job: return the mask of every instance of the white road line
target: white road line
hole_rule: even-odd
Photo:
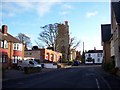
[[[109,89],[110,90],[111,90],[111,88],[108,82],[101,76],[102,79],[106,84]]]
[[[101,75],[96,72],[96,73],[104,82],[107,86],[109,90],[111,90],[111,86],[109,84]]]
[[[96,77],[96,82],[98,90],[100,88],[99,83],[97,78]]]

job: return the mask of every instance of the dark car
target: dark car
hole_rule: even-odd
[[[77,66],[81,63],[80,62],[76,60],[74,61],[73,62],[72,66]]]

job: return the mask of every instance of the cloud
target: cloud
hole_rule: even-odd
[[[39,6],[36,8],[38,15],[42,16],[41,17],[50,12],[51,8],[57,3],[55,2],[41,2],[37,5]]]
[[[74,8],[70,5],[68,4],[63,4],[61,8],[63,9],[67,9],[68,10],[69,9],[70,10]]]
[[[34,2],[27,0],[16,0],[16,2],[9,2],[9,0],[4,0],[4,2],[2,2],[3,6],[2,4],[3,8],[2,7],[3,11],[7,11],[6,14],[8,17],[11,16],[16,15],[20,13],[27,12],[34,12],[34,13],[39,15],[41,17],[48,13],[49,13],[53,6],[57,4],[58,3],[57,0],[51,0],[51,2],[46,2],[49,0],[41,0],[38,2]]]
[[[96,11],[92,12],[88,12],[86,13],[86,17],[89,18],[96,16],[98,13],[99,12]]]
[[[24,2],[16,2],[16,4],[20,7],[25,8],[23,9],[27,10],[31,8],[33,8],[33,3],[31,2],[26,2],[28,1]]]
[[[64,16],[70,13],[72,9],[73,10],[74,9],[72,5],[68,4],[62,4],[61,9],[60,13],[59,11],[60,15],[64,15]]]
[[[33,5],[32,7],[32,3],[28,2],[2,2],[2,14],[3,12],[6,17],[11,17],[22,13],[30,10],[31,8],[32,10]]]

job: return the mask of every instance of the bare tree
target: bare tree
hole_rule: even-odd
[[[53,48],[53,50],[56,50],[56,46],[60,43],[56,43],[56,38],[58,34],[58,23],[54,23],[56,24],[49,24],[42,27],[40,28],[44,30],[39,34],[38,40],[41,41],[39,42],[43,41],[47,47]],[[73,38],[70,38],[69,45],[69,49],[75,49],[79,46],[80,42],[81,41],[77,41],[75,37],[71,37]],[[36,42],[40,47],[41,44],[37,42]]]
[[[68,55],[68,59],[69,61],[70,57],[71,50],[77,50],[75,49],[79,46],[80,42],[81,41],[77,41],[75,37],[71,37],[73,38],[70,38],[69,44]]]
[[[52,24],[46,25],[40,28],[44,30],[45,31],[42,31],[39,35],[38,39],[39,41],[43,41],[47,47],[51,47],[54,48],[55,51],[55,46],[56,42],[55,44],[57,33],[58,28],[57,25],[59,24],[55,23],[56,24]]]
[[[26,35],[22,33],[18,33],[18,34],[17,38],[22,42],[25,44],[25,49],[31,48],[32,47],[32,43],[31,42],[30,37],[29,37]]]
[[[69,45],[70,50],[71,49],[75,49],[79,46],[80,42],[81,41],[77,41],[75,37],[71,37],[73,38],[70,38]]]

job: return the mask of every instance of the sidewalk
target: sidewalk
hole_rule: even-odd
[[[41,72],[34,73],[28,74],[24,74],[24,71],[16,70],[12,69],[10,70],[6,70],[5,73],[5,78],[2,79],[2,81],[5,81],[13,79],[23,78],[35,75],[43,73],[48,72],[55,70],[56,70],[58,69],[54,69],[42,68]]]

